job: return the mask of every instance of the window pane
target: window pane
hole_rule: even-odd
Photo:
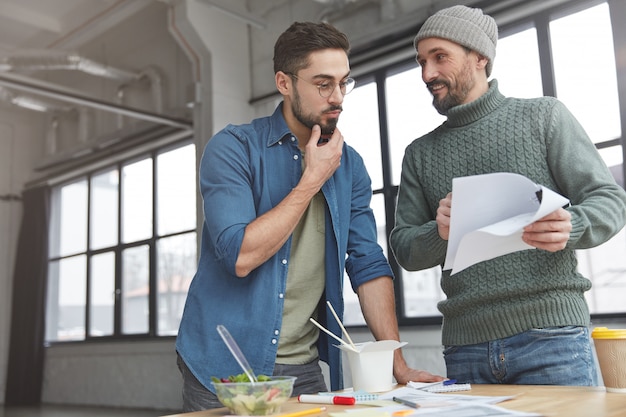
[[[146,159],[126,166],[122,170],[122,228],[123,242],[126,243],[149,238],[152,234],[152,175],[152,159]]]
[[[608,4],[604,3],[599,5],[551,22],[550,29],[554,63],[554,69],[558,98],[564,102],[583,126],[594,143],[621,137],[615,57]]]
[[[90,248],[95,249],[116,245],[118,240],[118,215],[119,177],[118,170],[115,169],[93,176],[91,180],[91,202],[90,209],[91,213],[90,222],[91,229],[90,240]]]
[[[359,301],[357,296],[353,290],[347,274],[344,274],[344,287],[343,291],[344,301],[344,316],[343,320],[344,324],[352,326],[365,324],[365,320],[361,311]],[[385,256],[387,256],[387,243],[385,222],[384,198],[383,194],[374,194],[372,198],[371,206],[373,210],[377,225],[378,235],[378,242],[383,249]]]
[[[623,150],[622,146],[614,146],[600,149],[599,148],[599,152],[605,162],[616,180],[616,182],[624,188],[625,184],[624,174],[623,167]]]
[[[543,91],[536,28],[531,28],[497,40],[497,53],[494,63],[491,79],[497,79],[500,91],[506,96],[524,98],[530,98],[543,96]]]
[[[379,119],[378,114],[376,83],[368,83],[354,89],[349,95],[345,96],[343,104],[344,111],[342,112],[338,126],[344,137],[347,144],[355,148],[362,157],[372,181],[372,189],[380,189],[383,185],[381,158]]]
[[[402,283],[404,306],[404,314],[408,317],[416,317],[439,316],[441,315],[437,308],[437,303],[446,297],[440,286],[441,268],[437,266],[426,270],[410,271],[402,270]]]
[[[387,230],[386,225],[386,218],[384,202],[384,195],[381,193],[372,196],[371,204],[370,205],[374,213],[376,223],[377,227],[377,240],[378,244],[382,247],[384,255],[388,256]]]
[[[91,258],[90,279],[90,306],[89,304],[90,317],[89,336],[102,336],[114,334],[114,313],[115,291],[115,256],[113,252],[108,252],[99,255],[95,255]]]
[[[158,315],[158,335],[175,335],[178,330],[189,286],[194,275],[197,266],[196,249],[196,232],[160,239],[157,244],[158,269],[157,273],[158,291],[157,307]]]
[[[122,256],[123,267],[122,278],[122,333],[127,334],[147,333],[149,328],[149,248],[146,244],[141,246],[132,248],[123,251]]]
[[[386,79],[387,103],[387,112],[390,148],[392,179],[394,185],[400,184],[401,166],[406,147],[415,139],[431,131],[442,123],[446,119],[432,107],[432,97],[421,78],[421,69],[415,68],[390,76]]]
[[[196,228],[196,196],[197,192],[196,181],[195,145],[189,145],[160,155],[157,159],[157,192],[158,234],[162,235]]]
[[[51,208],[50,251],[50,257],[65,256],[85,251],[87,242],[87,191],[88,189],[86,180],[81,180],[74,183],[57,188],[53,192]]]
[[[626,290],[626,256],[626,229],[622,229],[620,233],[604,244],[595,248],[577,251],[580,272],[592,281],[592,289],[585,294],[592,314],[607,313],[624,313],[624,294]]]
[[[605,148],[598,150],[603,159],[609,168],[613,167],[617,167],[623,164],[623,150],[622,146],[614,146]]]
[[[86,256],[77,256],[49,263],[49,274],[46,331],[46,340],[51,341],[58,341],[81,340],[85,338],[86,274]]]

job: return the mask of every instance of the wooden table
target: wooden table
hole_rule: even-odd
[[[472,384],[471,391],[457,392],[453,394],[496,396],[507,396],[516,395],[514,399],[496,404],[501,407],[514,410],[538,413],[548,417],[626,417],[626,394],[606,392],[603,387],[540,386],[532,385],[484,385]],[[228,409],[224,408],[172,415],[167,417],[218,417],[228,415]],[[300,404],[293,397],[281,408],[281,414],[307,409],[316,406],[312,404]],[[326,413],[333,411],[340,411],[353,406],[327,406]]]

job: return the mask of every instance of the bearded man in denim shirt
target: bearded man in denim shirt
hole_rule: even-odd
[[[316,393],[327,389],[319,364],[320,359],[328,363],[332,390],[342,389],[341,351],[332,345],[335,341],[309,322],[312,317],[336,335],[341,335],[340,326],[326,310],[326,301],[330,302],[339,316],[343,315],[343,270],[347,270],[353,290],[357,293],[366,322],[377,340],[399,340],[391,270],[378,242],[375,220],[370,206],[371,182],[361,157],[345,143],[337,124],[344,96],[354,88],[348,59],[349,45],[347,37],[332,26],[324,23],[294,23],[276,41],[274,53],[275,84],[283,99],[272,116],[254,120],[249,124],[227,126],[208,142],[201,161],[200,181],[205,217],[199,266],[190,288],[176,344],[183,380],[184,411],[190,411],[221,406],[213,392],[210,376],[223,377],[242,372],[215,329],[221,323],[230,331],[257,374],[297,376],[293,394]],[[394,353],[393,375],[400,384],[410,381],[439,381],[442,377],[409,368],[398,348]]]

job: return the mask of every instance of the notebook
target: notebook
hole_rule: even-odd
[[[430,383],[423,383],[411,381],[407,383],[407,387],[409,387],[420,390],[433,393],[440,393],[451,392],[466,391],[471,390],[471,384],[465,383],[461,384],[453,383],[446,383],[447,381],[438,382]]]

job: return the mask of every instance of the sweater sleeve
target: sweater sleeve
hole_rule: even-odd
[[[447,242],[439,236],[435,219],[436,213],[432,209],[423,192],[417,173],[416,159],[413,155],[411,146],[409,146],[403,158],[401,180],[398,195],[395,226],[390,235],[390,245],[397,261],[404,268],[411,271],[420,270],[443,264],[447,248]]]
[[[552,110],[547,144],[548,150],[548,161],[551,173],[561,193],[570,199],[571,205],[569,209],[572,216],[572,229],[567,247],[571,249],[586,249],[602,244],[622,229],[626,221],[626,192],[615,181],[603,160],[583,128],[567,108],[560,102],[556,101]]]

